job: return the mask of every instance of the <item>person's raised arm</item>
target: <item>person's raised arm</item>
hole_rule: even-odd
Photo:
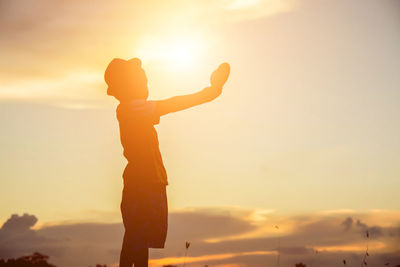
[[[222,88],[229,76],[230,71],[230,67],[228,63],[224,63],[219,66],[219,68],[213,72],[210,79],[211,83],[211,87],[206,87],[202,90],[196,93],[186,95],[178,96],[173,97],[168,99],[155,101],[156,105],[156,113],[160,116],[170,113],[179,111],[198,105],[211,101],[217,97],[222,93]]]

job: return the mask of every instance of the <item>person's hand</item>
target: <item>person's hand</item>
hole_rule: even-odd
[[[210,80],[211,86],[214,87],[221,88],[221,91],[224,84],[225,84],[229,76],[230,70],[230,65],[227,63],[222,63],[211,75]]]

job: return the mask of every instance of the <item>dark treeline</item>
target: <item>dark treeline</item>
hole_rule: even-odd
[[[40,253],[36,252],[31,255],[25,256],[24,256],[14,259],[10,259],[6,260],[0,259],[0,267],[27,267],[31,266],[40,267],[56,267],[56,266],[47,262],[49,258],[49,257]]]
[[[24,256],[14,259],[7,259],[9,260],[0,259],[0,267],[54,267],[58,267],[48,262],[49,256],[36,252],[31,255],[25,256]],[[302,263],[298,263],[294,265],[296,266],[294,267],[305,267],[308,266]],[[107,265],[96,264],[94,267],[107,267]],[[175,265],[165,265],[162,267],[178,267]],[[344,266],[346,266],[346,262],[344,260]],[[396,267],[400,267],[400,265],[396,265]],[[205,267],[209,267],[206,264]]]
[[[25,256],[24,256],[14,259],[12,258],[7,260],[1,259],[0,260],[0,267],[53,267],[58,267],[48,262],[49,256],[36,252],[31,255]],[[107,265],[102,265],[98,264],[94,267],[107,267]]]

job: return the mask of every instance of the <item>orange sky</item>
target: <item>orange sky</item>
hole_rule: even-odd
[[[232,74],[221,97],[212,103],[163,118],[158,128],[161,149],[170,179],[169,196],[170,209],[199,206],[238,206],[279,211],[284,213],[338,209],[398,209],[399,163],[399,95],[400,76],[398,72],[400,62],[398,13],[393,2],[377,3],[371,0],[361,8],[358,2],[272,1],[154,1],[123,3],[100,2],[95,6],[85,2],[21,4],[17,1],[2,4],[1,28],[2,34],[0,72],[0,90],[3,130],[1,158],[3,183],[0,201],[11,204],[0,208],[0,218],[6,219],[11,213],[28,211],[38,215],[45,221],[69,219],[96,219],[92,212],[118,212],[122,172],[125,162],[122,156],[114,110],[117,103],[105,94],[105,85],[102,78],[105,67],[112,57],[141,57],[148,75],[151,98],[156,99],[197,91],[207,85],[210,72],[223,60],[232,64]]]
[[[32,213],[40,219],[35,227],[63,222],[90,222],[109,223],[120,222],[119,206],[122,186],[121,174],[126,163],[123,157],[115,115],[116,101],[107,96],[102,72],[113,57],[140,57],[149,79],[150,98],[157,99],[193,92],[208,85],[209,74],[220,62],[227,61],[232,65],[231,76],[220,98],[211,103],[164,117],[157,128],[161,150],[169,178],[168,199],[171,212],[210,209],[220,209],[234,213],[240,210],[251,211],[248,219],[256,224],[266,216],[282,217],[282,225],[297,225],[288,217],[312,214],[319,218],[320,214],[370,214],[368,224],[389,227],[398,224],[400,175],[400,102],[400,9],[398,1],[344,1],[293,0],[137,1],[67,1],[56,3],[48,0],[0,1],[0,120],[2,127],[0,142],[0,221],[4,222],[13,214]],[[229,235],[229,239],[254,238],[255,233]],[[222,242],[221,237],[208,235],[208,241]],[[257,230],[266,235],[274,234],[261,227]]]

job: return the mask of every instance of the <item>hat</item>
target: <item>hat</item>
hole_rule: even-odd
[[[141,68],[142,64],[141,60],[137,58],[133,58],[129,60],[125,60],[120,58],[114,58],[108,65],[105,71],[104,76],[105,81],[108,85],[107,94],[116,97],[120,94],[121,86],[125,84],[135,77],[135,73],[141,72],[144,70]]]

